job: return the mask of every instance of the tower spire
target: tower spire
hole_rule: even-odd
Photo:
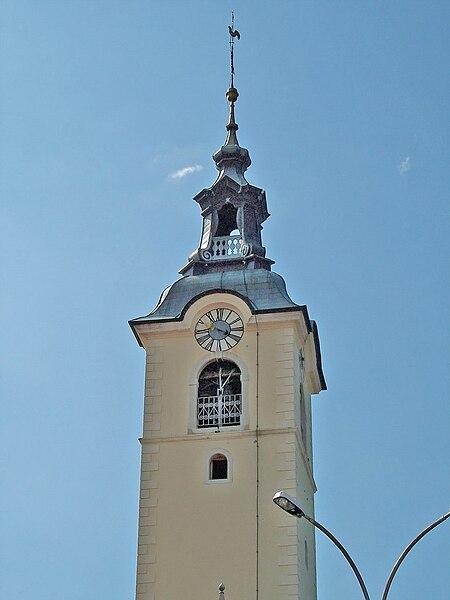
[[[232,10],[231,15],[231,25],[228,26],[229,35],[230,57],[230,86],[226,93],[227,99],[230,105],[229,118],[227,126],[228,135],[225,143],[226,147],[232,145],[239,146],[236,134],[238,127],[235,120],[234,105],[239,95],[237,90],[234,86],[234,78],[235,74],[234,63],[234,48],[235,38],[240,39],[240,35],[239,31],[234,29],[234,13]]]
[[[228,27],[230,51],[230,86],[225,93],[229,106],[229,118],[226,126],[227,134],[225,142],[213,155],[213,159],[219,172],[212,186],[201,191],[194,199],[201,206],[203,222],[200,246],[189,257],[189,262],[179,272],[185,276],[245,269],[261,269],[270,271],[273,262],[265,256],[266,251],[262,243],[262,223],[269,217],[264,190],[251,185],[246,179],[245,173],[251,162],[248,150],[240,146],[236,135],[238,128],[235,117],[235,104],[239,94],[235,87],[234,46],[235,40],[240,38],[240,33],[234,27],[234,15],[232,12],[231,23]]]
[[[234,39],[236,36],[239,41],[240,35],[239,31],[234,29],[234,13],[232,10],[231,15],[231,24],[228,28],[230,36],[229,44],[230,46],[230,87],[233,88],[234,86]]]
[[[213,154],[213,158],[219,171],[219,173],[216,183],[222,178],[227,175],[234,180],[240,185],[244,185],[248,184],[243,174],[251,164],[251,160],[247,149],[240,147],[237,136],[238,125],[235,118],[235,103],[239,95],[238,91],[234,86],[235,69],[234,68],[234,42],[235,38],[240,39],[240,34],[238,30],[234,29],[234,14],[232,11],[231,23],[228,27],[230,38],[230,86],[226,92],[226,96],[229,103],[229,118],[226,128],[228,133],[224,145]]]

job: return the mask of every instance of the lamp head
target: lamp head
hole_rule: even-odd
[[[299,518],[305,516],[305,513],[297,503],[298,502],[285,491],[278,491],[273,497],[273,502],[278,506],[290,514],[298,517]]]

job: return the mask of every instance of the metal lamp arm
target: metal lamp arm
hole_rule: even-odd
[[[405,549],[399,557],[394,566],[389,576],[384,589],[382,597],[382,600],[386,600],[393,580],[400,566],[407,555],[411,550],[424,536],[441,523],[447,519],[450,515],[450,511],[432,523],[418,534],[410,543]]]
[[[364,596],[365,600],[370,600],[369,594],[363,579],[356,565],[351,557],[347,551],[341,543],[337,539],[334,535],[323,526],[311,517],[303,513],[303,517],[307,520],[313,525],[324,533],[338,548],[344,556],[352,569],[358,581]]]

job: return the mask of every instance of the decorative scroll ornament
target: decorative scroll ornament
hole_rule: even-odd
[[[204,250],[201,250],[200,255],[203,260],[208,261],[212,259],[213,258],[212,255],[211,251],[208,249]]]

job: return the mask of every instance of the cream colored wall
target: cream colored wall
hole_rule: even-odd
[[[299,497],[312,513],[315,487],[310,464],[300,441],[298,417],[299,385],[298,350],[307,346],[307,332],[301,313],[280,313],[255,317],[243,301],[229,294],[214,294],[202,298],[189,308],[182,323],[139,325],[139,333],[147,352],[142,461],[137,593],[138,600],[170,600],[181,597],[187,600],[211,600],[221,580],[226,584],[228,599],[265,600],[315,600],[315,566],[313,533],[307,531],[309,552],[308,569],[304,558],[304,533],[298,530],[299,523],[274,506],[271,499],[276,490],[283,489]],[[195,413],[196,379],[203,366],[215,356],[199,347],[194,338],[193,331],[198,319],[205,311],[218,306],[227,306],[238,312],[244,320],[245,333],[238,345],[223,356],[239,363],[243,376],[244,427],[240,428],[223,428],[220,433],[192,428]],[[206,482],[208,455],[221,448],[232,456],[232,478],[230,482]],[[315,369],[315,364],[307,357],[307,370]],[[258,575],[259,597],[255,594]]]
[[[255,553],[256,547],[254,507],[248,500],[255,495],[254,444],[250,436],[236,440],[215,439],[209,436],[209,439],[184,440],[164,442],[153,448],[151,478],[142,482],[142,492],[147,495],[147,481],[154,486],[148,490],[156,505],[148,529],[140,532],[140,541],[145,542],[146,536],[149,542],[141,547],[140,562],[142,566],[146,564],[147,577],[140,577],[138,592],[149,592],[138,594],[138,598],[196,598],[200,600],[209,600],[222,580],[227,581],[227,590],[238,590],[246,597],[253,597],[255,575],[249,576],[255,569]],[[205,458],[218,446],[230,452],[235,460],[231,483],[205,483]],[[142,450],[145,456],[147,447],[145,443]],[[148,581],[151,585],[141,586]]]

